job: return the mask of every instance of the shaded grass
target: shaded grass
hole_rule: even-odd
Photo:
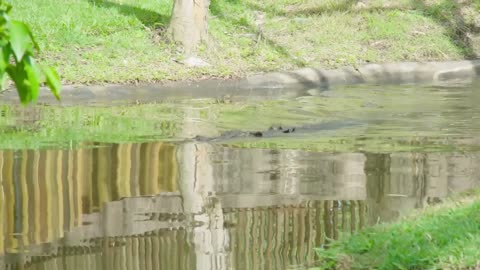
[[[210,38],[200,49],[199,55],[213,66],[206,68],[188,68],[178,63],[183,57],[168,40],[164,31],[170,18],[172,1],[147,0],[143,1],[129,0],[9,0],[14,4],[13,17],[25,21],[31,25],[43,50],[42,57],[46,64],[56,66],[60,71],[64,80],[70,83],[135,82],[199,79],[215,77],[234,77],[264,71],[293,69],[304,66],[331,68],[347,65],[357,65],[369,62],[416,61],[460,59],[473,55],[469,43],[460,41],[465,38],[455,34],[459,28],[468,30],[473,27],[472,23],[457,24],[462,13],[452,0],[406,1],[390,1],[371,0],[362,5],[352,0],[323,0],[319,1],[283,0],[276,1],[236,0],[213,0],[211,4]],[[257,44],[258,24],[255,12],[265,12],[262,37]],[[469,18],[476,18],[478,1],[467,2]]]
[[[453,43],[463,50],[463,54],[468,58],[473,58],[477,57],[477,53],[474,48],[471,39],[469,35],[479,31],[475,27],[473,21],[475,17],[479,15],[479,10],[477,6],[478,1],[454,1],[450,0],[432,1],[414,0],[413,4],[415,8],[421,11],[423,15],[428,16],[444,26],[446,33],[450,38],[452,43]],[[464,14],[462,11],[463,8],[474,8],[470,14]]]
[[[422,211],[393,224],[378,225],[364,230],[359,233],[332,243],[327,249],[317,249],[317,253],[322,264],[321,268],[356,269],[463,269],[480,265],[480,218],[480,192],[476,191],[466,197],[458,198],[433,208]]]
[[[122,15],[134,17],[140,21],[145,27],[155,27],[164,28],[167,24],[170,17],[171,7],[165,2],[161,5],[153,5],[154,3],[146,2],[146,5],[137,5],[139,4],[134,5],[122,2],[115,2],[104,0],[88,0],[93,6],[108,9],[117,9]]]

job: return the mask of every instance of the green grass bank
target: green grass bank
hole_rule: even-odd
[[[396,223],[379,225],[366,229],[357,234],[347,237],[335,242],[326,249],[317,249],[321,265],[320,269],[480,269],[480,204],[480,190],[466,194],[460,195],[446,202],[419,212]]]
[[[6,0],[14,5],[13,15],[14,19],[24,20],[32,27],[42,50],[40,57],[43,62],[58,69],[65,83],[120,83],[155,82],[237,77],[265,71],[287,70],[308,66],[326,68],[336,68],[342,66],[355,66],[370,62],[452,60],[476,57],[480,19],[479,14],[480,0],[310,0],[212,0],[209,27],[210,39],[201,47],[198,55],[212,66],[203,68],[189,68],[180,63],[183,57],[165,35],[172,7],[172,0],[34,0]],[[258,42],[254,15],[259,12],[265,13],[263,38]]]

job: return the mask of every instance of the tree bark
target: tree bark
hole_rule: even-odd
[[[180,43],[183,47],[186,54],[193,54],[202,41],[207,38],[208,20],[208,16],[210,0],[175,0],[173,8],[171,22],[170,20],[169,32],[174,41]]]

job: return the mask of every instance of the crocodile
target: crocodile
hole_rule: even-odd
[[[205,142],[210,142],[214,143],[219,142],[225,142],[238,139],[245,138],[270,138],[274,137],[287,136],[293,134],[303,134],[311,132],[316,132],[324,130],[334,130],[362,125],[364,122],[353,120],[338,120],[334,121],[331,121],[292,127],[274,126],[262,131],[247,131],[235,130],[227,131],[218,136],[212,137],[198,136],[194,137],[194,141]]]

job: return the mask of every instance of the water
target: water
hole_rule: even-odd
[[[0,269],[303,269],[315,264],[314,248],[327,244],[340,236],[380,222],[392,221],[412,211],[441,201],[452,194],[480,186],[480,106],[478,84],[460,87],[382,86],[339,87],[330,91],[308,91],[301,95],[273,97],[244,96],[167,100],[154,104],[83,107],[40,106],[24,108],[11,105],[0,106],[0,254]],[[263,132],[263,137],[247,136],[248,132]],[[296,128],[294,132],[286,133],[277,130],[282,130]],[[195,140],[196,135],[207,139]]]

